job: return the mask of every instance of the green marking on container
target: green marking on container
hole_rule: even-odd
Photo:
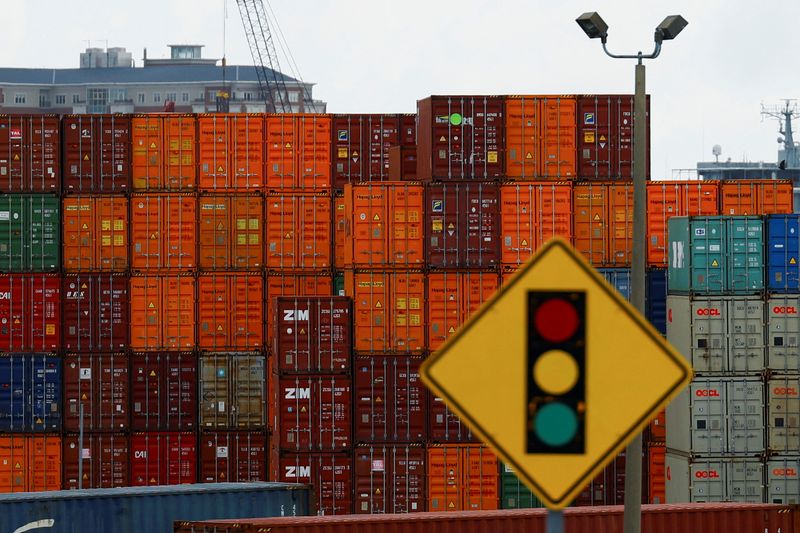
[[[454,113],[450,115],[450,124],[456,126],[461,125],[463,118],[459,113]]]

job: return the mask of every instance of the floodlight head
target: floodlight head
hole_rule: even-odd
[[[655,40],[660,43],[664,40],[672,40],[687,26],[688,22],[680,15],[673,15],[671,16],[667,16],[657,27],[655,31]]]
[[[587,12],[578,17],[576,21],[590,39],[601,38],[604,43],[607,37],[608,26],[597,12]]]

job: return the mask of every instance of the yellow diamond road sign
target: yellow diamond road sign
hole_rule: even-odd
[[[557,238],[547,244],[437,352],[427,359],[421,369],[422,380],[482,437],[550,509],[567,507],[592,479],[691,381],[692,369],[685,359],[567,243]]]

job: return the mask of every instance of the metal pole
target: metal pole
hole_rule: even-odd
[[[564,522],[563,511],[558,511],[548,510],[546,518],[546,533],[564,533]]]
[[[640,51],[639,61],[635,68],[634,127],[633,187],[634,191],[633,217],[632,284],[631,297],[633,306],[644,316],[645,310],[646,219],[646,188],[647,148],[645,70]],[[625,472],[624,533],[640,533],[641,523],[642,457],[642,438],[640,433],[631,441],[626,450]]]
[[[83,469],[83,448],[84,426],[84,407],[81,401],[79,405],[79,432],[78,455],[78,489],[82,489]]]

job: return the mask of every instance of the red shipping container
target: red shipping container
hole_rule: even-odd
[[[130,115],[67,115],[62,118],[64,167],[63,172],[63,192],[90,193],[124,192],[129,189],[131,177],[131,155],[132,139]]]
[[[269,271],[266,277],[267,327],[267,345],[272,347],[274,340],[275,318],[274,299],[280,296],[333,296],[333,290],[331,271],[303,272]]]
[[[300,452],[337,452],[347,450],[352,444],[352,379],[348,376],[286,376],[280,377],[273,375],[269,389],[272,396],[271,415],[273,422],[272,435],[281,450]]]
[[[188,276],[138,275],[130,278],[130,346],[138,350],[178,350],[193,349],[195,345],[195,278]]]
[[[443,272],[429,272],[427,288],[428,343],[429,349],[436,350],[461,327],[472,314],[497,291],[500,285],[499,275],[495,272],[469,271],[462,272],[442,271]]]
[[[573,189],[575,217],[574,222],[574,246],[594,267],[605,266],[630,266],[632,249],[633,213],[633,184],[627,180],[618,182],[591,182],[575,184]]]
[[[261,191],[264,186],[264,116],[260,114],[203,114],[198,116],[199,172],[199,189],[218,192],[233,191]]]
[[[128,275],[121,274],[68,274],[64,276],[62,284],[63,338],[63,348],[70,351],[93,352],[126,349],[129,343],[129,290]]]
[[[126,353],[96,354],[73,354],[65,354],[63,368],[64,413],[64,429],[68,431],[79,431],[81,426],[81,408],[83,412],[83,430],[88,431],[121,431],[128,428],[130,415],[129,402],[129,359]]]
[[[130,464],[129,439],[126,434],[114,433],[88,433],[83,436],[82,444],[78,434],[66,434],[63,439],[63,489],[76,489],[130,487],[129,468]],[[79,473],[79,462],[83,462],[82,473]]]
[[[63,266],[65,271],[127,271],[129,263],[128,228],[128,199],[120,196],[98,196],[69,196],[63,199]]]
[[[272,354],[277,361],[278,371],[282,373],[348,373],[351,367],[352,339],[352,306],[350,298],[340,297],[279,297],[268,304],[275,307],[276,313],[274,344]]]
[[[266,150],[267,170],[266,183],[267,189],[295,189],[309,191],[316,189],[331,189],[331,116],[320,114],[273,114],[266,117]]]
[[[416,145],[410,147],[400,146],[394,146],[389,148],[389,160],[388,179],[391,181],[413,181],[417,180],[417,154]]]
[[[61,348],[61,280],[58,274],[0,274],[0,351],[54,351]]]
[[[503,97],[493,96],[432,96],[417,102],[418,124],[417,136],[418,176],[420,180],[445,179],[465,179],[488,180],[502,178],[504,173],[505,147],[504,143],[505,133]]]
[[[165,114],[148,113],[132,116],[132,189],[137,190],[195,190],[197,183],[197,120],[195,115]]]
[[[454,181],[440,184],[431,184],[426,188],[427,224],[426,258],[428,266],[435,268],[490,268],[500,264],[500,221],[499,190],[497,184],[465,181]]]
[[[263,225],[264,209],[263,198],[254,196],[200,196],[199,201],[199,268],[207,270],[258,269],[264,266]]]
[[[455,413],[451,411],[442,398],[438,397],[433,394],[428,394],[428,438],[430,442],[437,443],[465,443],[478,442],[477,436],[473,435],[468,425],[460,420],[460,419]]]
[[[237,432],[219,432],[201,433],[200,438],[200,483],[227,482],[248,482],[267,481],[267,439],[264,433],[235,431]]]
[[[197,422],[197,389],[198,385],[197,362],[194,354],[190,352],[158,352],[156,353],[132,353],[131,358],[131,429],[139,431],[178,431],[195,429]]]
[[[571,243],[573,238],[573,197],[572,182],[529,182],[521,181],[500,184],[500,226],[502,230],[501,245],[501,261],[504,266],[516,269],[544,244],[558,235]]]
[[[131,486],[169,485],[197,483],[197,442],[195,433],[162,432],[132,433],[130,446],[131,462]]]
[[[263,311],[264,299],[263,276],[253,273],[244,274],[202,273],[197,277],[198,291],[198,307],[197,311],[198,329],[198,347],[204,350],[249,349],[263,349],[263,339],[264,315]]]
[[[272,473],[271,480],[284,482],[308,484],[312,485],[319,515],[336,515],[351,514],[353,510],[353,459],[349,453],[290,453],[284,452],[278,453],[273,447],[273,454],[270,463]]]
[[[354,453],[355,479],[354,483],[355,503],[355,512],[359,514],[404,513],[426,511],[426,452],[423,447],[404,445],[370,445],[356,447]]]
[[[578,95],[578,177],[582,179],[632,179],[632,166],[634,151],[633,138],[634,95]],[[648,94],[647,99],[647,153],[646,178],[650,179],[650,98]]]
[[[34,435],[13,434],[0,437],[0,493],[52,491],[61,489],[62,443],[61,437],[57,435]]]
[[[484,445],[437,445],[429,446],[427,451],[428,467],[428,511],[484,510],[499,509],[498,462],[497,457]]]
[[[420,443],[426,441],[426,392],[419,376],[419,369],[422,359],[409,356],[367,356],[354,358],[354,429],[356,441],[360,443],[378,443],[382,442],[405,443]]]
[[[131,211],[130,222],[131,266],[133,270],[148,270],[173,269],[186,270],[196,267],[197,227],[196,212],[198,199],[192,194],[172,194],[133,194],[130,199]]]
[[[0,115],[0,192],[7,193],[34,192],[59,192],[61,175],[60,160],[60,118],[56,115],[37,114],[39,115]]]
[[[347,183],[366,181],[384,181],[388,179],[389,169],[389,147],[400,144],[401,116],[392,114],[348,114],[333,116],[332,137],[334,159],[333,178],[333,186],[340,189]]]
[[[332,200],[328,194],[273,194],[268,195],[265,200],[266,208],[266,259],[268,268],[293,270],[329,268],[332,264]]]

